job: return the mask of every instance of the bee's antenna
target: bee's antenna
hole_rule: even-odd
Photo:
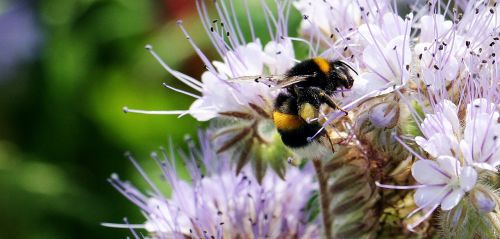
[[[342,64],[342,65],[347,67],[353,71],[356,75],[359,75],[357,71],[351,66],[350,65],[343,61],[338,61],[338,63]]]

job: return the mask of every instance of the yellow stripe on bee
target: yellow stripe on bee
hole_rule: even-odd
[[[300,127],[305,123],[299,116],[283,113],[276,111],[273,112],[273,117],[274,123],[277,129],[282,130],[292,130],[296,129]]]
[[[320,57],[315,57],[317,58],[313,58],[313,60],[317,65],[323,73],[328,74],[330,70],[330,66],[329,62],[325,59]]]

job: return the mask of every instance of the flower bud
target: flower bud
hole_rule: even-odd
[[[373,125],[380,128],[393,128],[397,124],[399,117],[400,110],[397,102],[384,102],[377,104],[372,107],[369,112],[369,118]]]
[[[473,206],[477,209],[479,213],[487,213],[491,212],[495,209],[496,205],[495,201],[492,195],[489,195],[493,193],[494,192],[489,192],[486,190],[478,189],[471,191],[471,199]]]

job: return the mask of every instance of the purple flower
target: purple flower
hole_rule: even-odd
[[[460,124],[457,106],[448,100],[445,100],[435,106],[435,114],[428,114],[420,126],[424,137],[418,136],[415,139],[416,143],[420,146],[433,157],[446,156],[450,156],[458,158],[467,165],[474,166],[479,168],[491,170],[497,172],[496,168],[500,163],[500,139],[499,141],[500,131],[499,114],[495,104],[484,98],[480,98],[467,105],[464,127]]]
[[[420,160],[415,162],[412,167],[412,174],[416,181],[421,184],[414,195],[415,202],[419,208],[414,211],[410,216],[423,209],[427,211],[426,215],[420,219],[414,224],[409,226],[410,230],[424,220],[440,205],[442,210],[446,211],[455,207],[464,196],[466,192],[470,191],[475,186],[477,179],[477,173],[471,166],[462,167],[456,158],[448,156],[439,156],[436,161],[428,160]]]
[[[36,54],[37,49],[42,39],[42,35],[30,5],[21,1],[12,1],[10,5],[7,0],[7,8],[4,12],[0,8],[0,53],[0,70],[2,73],[0,76],[0,80],[13,71],[18,64],[26,60],[33,58]]]
[[[254,82],[255,78],[264,75],[275,75],[283,74],[296,63],[295,56],[291,38],[288,37],[287,29],[288,13],[284,11],[290,7],[290,2],[284,3],[277,2],[276,6],[278,10],[276,14],[272,13],[266,3],[262,2],[261,6],[265,9],[263,16],[267,19],[272,19],[273,24],[269,26],[269,33],[272,39],[263,46],[260,39],[256,36],[252,21],[252,14],[247,12],[250,30],[252,37],[251,42],[244,38],[242,34],[243,30],[238,22],[227,21],[228,17],[233,19],[233,12],[228,11],[224,2],[213,2],[218,10],[217,20],[208,20],[214,18],[209,15],[205,1],[196,1],[202,23],[214,47],[221,59],[212,61],[198,48],[182,25],[182,21],[177,21],[180,27],[205,65],[207,70],[202,75],[200,81],[178,71],[171,69],[149,45],[146,47],[167,71],[175,77],[193,89],[196,93],[188,92],[165,85],[172,90],[192,96],[195,100],[188,110],[162,111],[146,111],[123,108],[127,112],[153,114],[167,114],[184,115],[189,114],[200,121],[206,121],[231,112],[237,112],[256,119],[262,118],[264,114],[269,114],[272,110],[274,98],[278,92],[261,83]],[[241,82],[228,80],[242,77],[250,77],[251,80]]]
[[[500,138],[500,125],[499,120],[498,103],[494,103],[490,102],[486,99],[482,98],[483,99],[475,99],[472,103],[467,106],[467,112],[464,131],[463,138],[460,142],[460,148],[463,156],[466,163],[481,168],[491,170],[495,172],[497,171],[496,167],[500,164]]]
[[[412,224],[408,225],[408,229],[411,230],[425,220],[429,218],[434,211],[440,206],[442,210],[447,211],[452,209],[459,203],[466,193],[472,190],[476,184],[478,176],[477,172],[470,166],[462,167],[456,158],[449,156],[441,156],[434,160],[419,160],[413,163],[411,171],[412,175],[419,184],[414,186],[399,186],[385,185],[378,183],[376,184],[380,187],[392,189],[418,189],[414,195],[414,200],[418,208],[409,214],[408,217],[411,217],[418,212],[425,211],[425,214]]]
[[[289,169],[285,182],[273,173],[268,173],[259,186],[249,167],[245,167],[239,175],[235,175],[235,164],[227,154],[216,154],[205,135],[200,135],[201,151],[191,147],[190,152],[182,154],[191,177],[191,182],[185,181],[178,176],[175,167],[175,160],[162,151],[161,156],[155,154],[151,155],[161,167],[165,180],[172,189],[171,197],[164,196],[139,167],[136,162],[132,160],[151,187],[152,192],[146,194],[141,192],[129,183],[122,181],[115,175],[111,176],[110,183],[139,207],[146,217],[146,223],[138,225],[103,224],[112,227],[144,228],[156,238],[168,238],[184,236],[199,238],[287,238],[293,237],[302,238],[318,238],[320,234],[319,222],[315,220],[309,220],[306,206],[317,186],[313,181],[314,173],[309,164],[302,169],[294,168]]]

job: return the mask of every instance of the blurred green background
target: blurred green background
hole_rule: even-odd
[[[138,173],[123,155],[127,151],[132,152],[151,177],[158,181],[160,173],[149,156],[149,152],[167,144],[169,137],[181,147],[184,134],[195,134],[199,124],[192,117],[156,116],[124,114],[121,107],[157,110],[176,110],[188,108],[193,99],[161,87],[162,82],[187,90],[185,86],[171,77],[143,47],[147,44],[152,44],[165,61],[174,68],[199,79],[204,67],[174,22],[182,18],[186,28],[199,45],[212,59],[216,58],[197,16],[194,0],[148,0],[74,0],[12,1],[0,0],[0,238],[124,238],[131,235],[128,230],[102,227],[101,222],[121,222],[125,216],[132,223],[142,223],[144,220],[138,209],[111,187],[106,180],[112,172],[118,172],[121,178],[129,179],[141,187],[146,188]],[[267,32],[263,18],[256,18],[255,26],[259,32]],[[296,29],[301,17],[295,13],[290,29]],[[257,1],[249,1],[256,7]]]
[[[188,29],[199,39],[202,46],[207,47],[195,13],[194,1],[80,0],[45,0],[41,1],[1,1],[0,6],[0,238],[123,238],[131,234],[126,230],[101,227],[100,222],[122,222],[123,217],[128,217],[131,222],[140,223],[144,220],[138,210],[107,183],[106,179],[114,172],[135,182],[142,182],[137,172],[123,155],[130,150],[153,177],[160,174],[149,158],[149,152],[167,144],[169,137],[178,142],[186,134],[194,134],[197,123],[189,116],[178,119],[174,116],[148,116],[122,113],[122,106],[144,109],[187,109],[192,99],[168,90],[161,86],[162,81],[186,89],[166,72],[142,46],[150,42],[169,64],[198,78],[204,68],[174,23],[177,18],[184,18]]]

